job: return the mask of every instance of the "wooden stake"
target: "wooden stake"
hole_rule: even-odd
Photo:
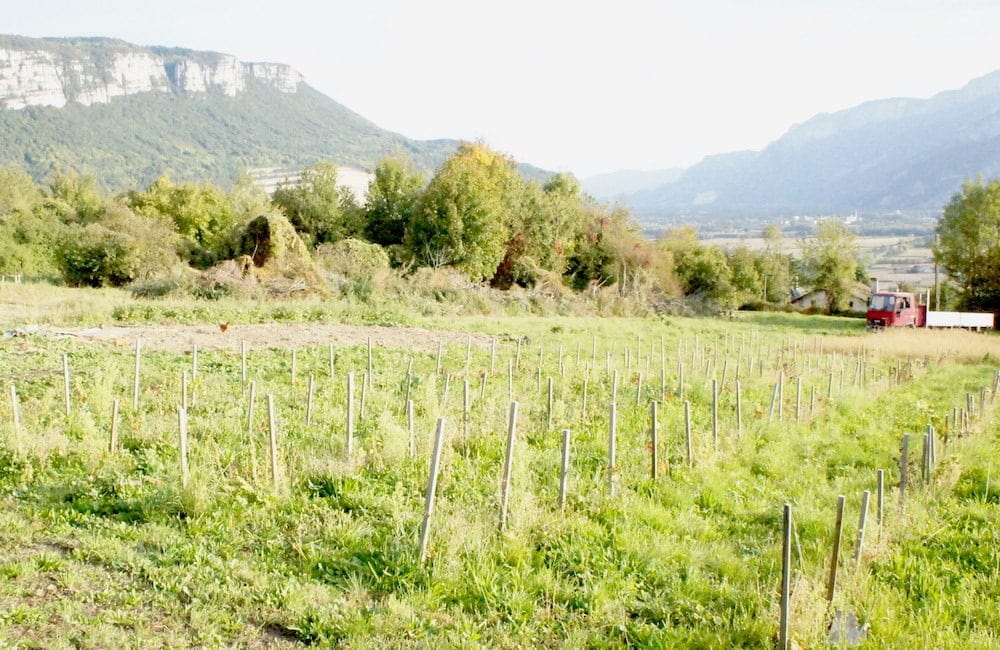
[[[442,446],[443,442],[445,422],[444,418],[438,418],[434,445],[431,458],[430,473],[426,492],[424,514],[420,530],[419,545],[419,561],[422,565],[426,561],[430,532],[431,519],[433,513]]]
[[[792,505],[786,503],[783,507],[782,558],[782,567],[780,591],[779,648],[783,650],[788,650],[790,646],[789,632],[790,626],[790,592],[792,532]]]
[[[248,379],[248,366],[247,362],[248,350],[248,346],[247,341],[243,340],[241,342],[241,369],[242,383],[245,387]]]
[[[408,431],[408,454],[411,459],[415,456],[415,423],[414,404],[412,400],[407,400],[406,407]]]
[[[650,431],[651,441],[651,478],[655,481],[658,477],[659,453],[658,455],[659,445],[658,416],[658,401],[652,401],[650,405],[650,409],[651,427]]]
[[[21,427],[20,406],[15,384],[11,384],[10,389],[10,393],[14,434],[15,438],[20,438]]]
[[[516,435],[516,428],[518,408],[518,402],[511,402],[509,414],[507,445],[502,477],[501,490],[501,508],[499,529],[502,533],[506,530],[509,501],[509,496],[513,459],[514,447]]]
[[[743,433],[742,414],[741,382],[738,378],[735,383],[735,390],[736,406],[735,404],[737,427],[737,435],[740,439]]]
[[[616,439],[617,417],[617,406],[615,402],[612,402],[610,407],[609,424],[608,463],[608,470],[609,492],[612,496],[615,494],[616,480],[615,476],[617,471],[616,464]]]
[[[307,426],[311,425],[314,408],[315,384],[315,378],[313,374],[309,375],[307,394],[306,421]]]
[[[111,429],[109,443],[109,453],[114,454],[117,450],[119,445],[118,440],[119,435],[118,428],[119,422],[120,400],[115,398],[112,404]]]
[[[64,386],[65,406],[65,412],[67,416],[69,416],[72,408],[71,395],[71,386],[69,362],[68,354],[63,354],[63,361]]]
[[[841,495],[837,499],[836,514],[832,555],[831,560],[827,584],[827,591],[826,596],[828,601],[832,602],[834,597],[836,585],[839,562],[839,556],[842,533],[843,515],[845,500],[845,496]]]
[[[901,510],[905,503],[905,493],[907,484],[907,480],[909,460],[909,434],[904,434],[902,438],[900,465],[899,501]]]
[[[685,436],[686,446],[686,458],[688,467],[693,467],[693,445],[691,427],[690,402],[685,399],[684,406]]]
[[[719,443],[718,428],[718,386],[717,381],[714,377],[712,380],[712,423],[713,445],[714,449],[718,450]]]
[[[279,466],[278,459],[277,424],[274,403],[274,399],[272,394],[267,394],[269,429],[269,444],[272,484],[275,491],[279,489],[280,481]]]
[[[252,480],[256,482],[258,478],[256,444],[253,427],[256,392],[256,381],[251,381],[249,387],[249,391],[247,407],[247,443],[250,459]]]
[[[568,476],[570,463],[570,430],[568,429],[562,431],[562,459],[560,479],[559,504],[561,511],[564,511],[567,497]]]
[[[355,426],[354,394],[355,390],[355,376],[353,372],[347,374],[347,409],[346,438],[347,456],[350,457],[353,453]]]
[[[867,516],[870,498],[870,490],[865,490],[862,495],[861,507],[859,517],[858,533],[855,547],[854,560],[855,566],[860,566],[863,550]]]
[[[876,503],[878,531],[880,540],[884,521],[884,478],[885,474],[883,469],[877,469],[877,498]]]
[[[133,394],[133,411],[138,411],[139,407],[140,385],[141,359],[141,340],[137,339],[136,341],[134,371]]]
[[[179,438],[179,446],[182,488],[186,488],[189,479],[188,456],[187,458],[188,446],[188,430],[187,413],[185,408],[181,407],[178,410]]]
[[[335,349],[332,343],[329,346],[328,354],[329,358],[328,362],[329,368],[329,376],[331,379],[334,377],[335,369]]]

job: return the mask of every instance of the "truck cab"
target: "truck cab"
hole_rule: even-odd
[[[926,306],[918,304],[916,297],[913,293],[899,292],[875,292],[869,299],[866,317],[868,329],[879,329],[887,327],[924,327],[926,314]]]

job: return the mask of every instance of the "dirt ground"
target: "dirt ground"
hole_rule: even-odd
[[[36,334],[56,336],[68,336],[82,341],[105,342],[124,347],[134,346],[136,339],[141,340],[144,349],[183,351],[193,348],[239,351],[243,340],[252,348],[281,348],[288,349],[319,345],[351,346],[365,344],[370,336],[374,347],[378,347],[419,351],[434,351],[440,343],[447,345],[466,345],[470,339],[474,347],[488,347],[491,339],[487,335],[408,327],[361,326],[326,324],[246,324],[228,326],[225,330],[219,325],[179,325],[89,328],[40,328]]]

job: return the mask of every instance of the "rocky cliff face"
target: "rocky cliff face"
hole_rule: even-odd
[[[302,81],[302,76],[287,65],[268,63],[246,63],[224,54],[157,48],[146,48],[108,39],[34,39],[0,36],[0,109],[17,110],[32,106],[62,107],[72,102],[87,105],[110,102],[114,97],[149,92],[191,94],[216,91],[233,97],[245,91],[249,83],[259,82],[270,85],[283,93],[295,93]]]

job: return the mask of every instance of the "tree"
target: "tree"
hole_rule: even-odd
[[[512,160],[493,151],[481,144],[462,143],[452,157],[443,164],[429,183],[408,225],[405,238],[406,245],[414,259],[429,266],[454,265],[476,282],[492,278],[504,256],[510,237],[512,198],[522,181]]]
[[[960,288],[959,304],[963,309],[1000,311],[1000,178],[985,183],[980,179],[962,184],[962,190],[954,195],[940,217],[937,227],[938,240],[934,248],[935,259]]]
[[[191,183],[176,185],[165,175],[157,179],[143,192],[130,192],[127,198],[129,206],[139,214],[173,224],[174,229],[182,236],[181,255],[194,266],[207,267],[228,256],[231,251],[234,226],[235,222],[229,197],[218,188],[208,183],[198,185]]]
[[[852,286],[857,282],[856,278],[859,265],[855,234],[839,220],[831,218],[818,222],[816,237],[803,242],[802,270],[806,281],[816,290],[825,291],[829,313],[846,310]]]
[[[303,170],[298,183],[280,185],[272,195],[272,203],[278,207],[307,242],[315,246],[327,242],[332,242],[359,234],[360,225],[353,195],[338,186],[337,166],[328,162],[321,162]]]
[[[376,167],[374,177],[369,184],[366,202],[364,209],[364,234],[369,241],[384,246],[398,245],[403,242],[407,227],[417,205],[424,182],[423,177],[414,171],[410,162],[398,159],[385,158]]]

